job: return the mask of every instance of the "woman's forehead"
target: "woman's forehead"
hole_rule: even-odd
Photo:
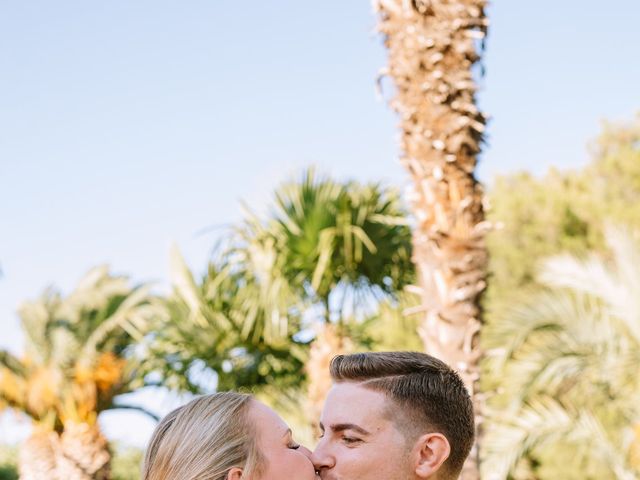
[[[282,435],[286,434],[289,429],[287,425],[279,415],[269,407],[258,401],[253,401],[251,407],[251,415],[258,425],[266,427],[278,434]]]

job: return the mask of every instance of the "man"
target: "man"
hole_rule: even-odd
[[[412,352],[369,352],[335,357],[331,362],[330,371],[334,384],[327,397],[320,421],[321,438],[311,458],[322,480],[453,480],[457,478],[473,444],[474,434],[473,407],[468,393],[460,377],[443,362],[427,354]]]

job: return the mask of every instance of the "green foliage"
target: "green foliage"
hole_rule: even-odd
[[[312,169],[304,173],[302,181],[285,184],[275,194],[275,206],[265,229],[267,237],[273,238],[283,260],[282,265],[283,274],[295,288],[312,301],[328,302],[331,294],[345,294],[337,291],[338,287],[351,288],[358,292],[366,293],[380,290],[388,294],[394,294],[413,279],[413,268],[411,264],[411,236],[406,219],[406,213],[395,190],[381,188],[379,184],[362,185],[356,182],[337,183],[325,178],[317,178]],[[338,319],[343,311],[337,311]]]
[[[633,427],[640,422],[640,379],[636,373],[640,361],[640,248],[628,233],[609,228],[606,235],[610,255],[606,258],[593,254],[585,258],[577,258],[566,254],[546,260],[538,279],[547,289],[533,294],[526,303],[511,308],[505,316],[495,320],[485,331],[485,341],[490,352],[487,365],[496,378],[501,378],[500,391],[492,400],[486,436],[483,445],[485,460],[483,467],[490,479],[506,479],[509,472],[526,454],[544,464],[543,458],[553,458],[558,444],[575,452],[564,468],[574,463],[583,478],[633,479],[640,474],[640,465],[633,465],[629,456],[629,440],[634,438]],[[554,471],[543,477],[539,468],[540,478],[572,478],[567,474]]]
[[[483,444],[484,466],[487,478],[503,478],[511,467],[511,478],[568,479],[613,478],[612,465],[624,465],[628,444],[619,444],[623,437],[629,442],[630,415],[637,415],[637,409],[621,405],[624,399],[633,400],[638,389],[618,376],[621,370],[634,371],[626,344],[631,330],[620,323],[622,309],[637,315],[639,311],[629,296],[634,283],[620,282],[575,294],[565,288],[577,286],[561,282],[580,277],[586,282],[612,278],[609,261],[622,255],[618,249],[607,249],[603,226],[611,221],[640,231],[640,116],[633,122],[622,125],[605,125],[603,132],[592,147],[593,161],[582,170],[563,173],[553,170],[541,180],[525,173],[498,178],[490,193],[490,220],[500,227],[487,238],[491,258],[489,287],[485,300],[486,313],[482,339],[489,356],[483,366],[482,387],[489,394],[492,413],[485,423],[489,433]],[[545,258],[559,253],[572,254],[577,258],[564,257],[564,266],[539,277],[539,268]],[[637,261],[627,258],[627,278],[637,278]],[[593,441],[601,442],[599,450],[593,453]],[[555,287],[546,290],[538,279]],[[610,307],[615,304],[618,310],[615,314]],[[579,262],[589,257],[586,266]]]
[[[591,148],[593,161],[583,169],[564,173],[553,170],[543,178],[520,174],[499,178],[490,192],[490,220],[501,227],[488,237],[491,258],[489,287],[484,302],[486,312],[482,340],[488,356],[483,365],[482,388],[489,396],[494,415],[487,419],[485,426],[491,432],[483,447],[484,456],[493,455],[483,464],[488,479],[499,478],[508,466],[513,468],[510,479],[544,479],[612,478],[611,465],[625,463],[612,453],[610,445],[617,445],[623,454],[628,450],[619,441],[624,408],[611,401],[610,394],[635,399],[629,392],[621,393],[620,379],[613,381],[620,368],[633,372],[637,370],[616,344],[604,340],[611,332],[622,335],[619,323],[611,324],[610,318],[626,318],[618,314],[613,315],[609,307],[616,297],[613,291],[572,294],[558,288],[555,279],[537,275],[544,258],[562,253],[574,255],[573,266],[590,257],[589,278],[608,279],[610,263],[619,252],[608,248],[605,239],[605,224],[612,222],[640,231],[640,115],[631,123],[605,126],[603,132]],[[568,273],[555,269],[554,275],[565,280],[576,277],[580,270],[572,268]],[[630,285],[621,285],[617,296],[629,293]],[[546,293],[540,279],[555,286]],[[599,440],[601,446],[598,456],[591,449]],[[636,270],[638,262],[627,260]],[[600,260],[593,260],[593,253],[598,253]],[[571,391],[571,400],[563,396]]]
[[[581,170],[562,172],[551,170],[543,179],[522,173],[497,178],[489,193],[488,219],[499,227],[487,237],[490,254],[490,282],[485,298],[485,305],[490,315],[511,303],[513,293],[535,283],[537,264],[545,257],[563,252],[581,255],[591,251],[604,251],[603,231],[606,221],[635,228],[640,227],[640,114],[634,121],[620,125],[605,124],[603,132],[591,148],[593,161]]]
[[[26,355],[34,362],[40,364],[53,364],[62,369],[67,368],[79,362],[92,364],[99,353],[105,351],[121,352],[130,342],[131,337],[140,341],[149,322],[150,307],[145,307],[149,299],[148,288],[131,288],[126,277],[110,276],[107,266],[93,268],[78,284],[75,289],[68,297],[63,299],[57,292],[48,289],[37,302],[24,302],[19,310],[24,331],[27,336]]]
[[[294,339],[295,326],[298,321],[295,312],[288,312],[281,298],[271,304],[265,303],[253,271],[240,269],[236,256],[225,253],[210,263],[207,273],[200,282],[196,281],[176,249],[172,253],[172,277],[174,292],[167,300],[167,308],[170,313],[170,319],[161,330],[155,333],[146,356],[145,368],[148,374],[159,374],[165,386],[199,392],[210,390],[256,390],[271,385],[283,388],[299,382],[299,373],[304,360],[303,343]]]
[[[144,457],[144,453],[141,449],[130,447],[124,447],[116,445],[114,449],[114,452],[111,464],[111,475],[112,480],[140,480],[141,476],[141,470]]]
[[[176,249],[172,254],[172,273],[173,293],[166,303],[172,320],[154,335],[147,357],[147,373],[160,372],[164,383],[172,387],[199,391],[203,388],[194,379],[193,370],[204,370],[218,390],[249,389],[255,392],[267,391],[274,387],[279,391],[301,386],[305,380],[304,367],[312,337],[309,327],[316,321],[344,322],[348,319],[362,319],[374,312],[382,299],[391,299],[414,276],[411,261],[411,236],[397,192],[375,185],[361,185],[354,182],[340,183],[324,178],[318,179],[311,170],[304,174],[301,182],[287,183],[275,192],[273,205],[265,219],[248,213],[243,223],[231,231],[220,245],[203,278],[198,282]]]
[[[0,445],[0,480],[18,480],[18,470],[17,459],[18,453],[16,447],[7,445]]]
[[[386,300],[381,302],[377,311],[363,322],[353,324],[349,334],[361,350],[386,351],[404,350],[415,351],[422,351],[424,347],[418,331],[421,320],[420,311],[420,300],[417,295],[407,292],[400,292],[397,300]]]
[[[18,480],[19,476],[18,475],[17,467],[10,465],[2,464],[4,465],[0,465],[0,480]]]

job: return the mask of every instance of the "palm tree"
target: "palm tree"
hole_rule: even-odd
[[[248,219],[244,225],[218,245],[204,275],[198,280],[175,246],[171,253],[171,276],[173,291],[166,300],[169,319],[159,331],[153,333],[145,358],[145,374],[157,379],[159,383],[172,389],[200,393],[229,390],[249,391],[279,411],[295,429],[297,438],[310,444],[314,437],[306,421],[298,415],[303,398],[304,366],[308,358],[309,338],[300,338],[303,310],[299,297],[291,289],[287,280],[282,277],[273,239],[262,236],[262,227]]]
[[[170,305],[173,321],[155,336],[155,369],[164,371],[170,385],[197,390],[197,386],[189,385],[191,365],[207,365],[218,389],[249,388],[272,404],[290,405],[301,400],[300,388],[308,383],[312,414],[317,416],[329,383],[327,363],[335,353],[355,348],[348,336],[351,318],[364,318],[383,299],[393,299],[396,292],[413,279],[410,233],[399,197],[393,190],[350,182],[340,183],[316,176],[312,169],[303,174],[302,181],[287,183],[277,190],[270,210],[262,217],[248,213],[244,221],[219,248],[201,282],[196,281],[180,257],[174,253],[173,272],[174,293]]]
[[[171,253],[171,278],[174,292],[165,300],[169,319],[160,331],[154,332],[145,357],[145,374],[160,375],[161,383],[169,388],[199,393],[211,390],[250,389],[255,393],[272,388],[283,389],[299,383],[304,360],[304,343],[293,338],[300,325],[299,315],[295,308],[297,298],[291,293],[288,283],[279,278],[273,264],[273,245],[260,248],[242,249],[232,245],[218,249],[201,281],[197,281],[175,246]]]
[[[483,191],[474,174],[484,130],[485,118],[475,105],[475,85],[472,68],[479,59],[475,41],[485,38],[488,22],[484,13],[486,0],[375,0],[374,4],[379,16],[379,28],[389,52],[388,68],[382,73],[390,76],[395,85],[396,95],[390,104],[401,116],[402,146],[402,163],[410,174],[413,182],[412,208],[415,225],[413,236],[414,255],[424,316],[420,331],[425,350],[447,362],[461,374],[472,394],[477,390],[481,352],[478,339],[481,324],[479,298],[485,288],[487,257],[484,239],[487,228],[483,208]],[[478,478],[477,448],[473,450],[461,477],[467,479]],[[476,396],[476,418],[480,418],[480,410]]]
[[[136,373],[138,365],[132,350],[136,342],[141,341],[153,322],[160,318],[162,311],[150,294],[147,287],[131,287],[126,277],[108,275],[108,267],[98,267],[89,272],[70,295],[64,298],[49,289],[36,301],[24,303],[18,310],[26,337],[26,351],[22,360],[6,351],[0,351],[0,408],[12,408],[29,416],[34,424],[33,433],[20,449],[20,476],[25,480],[64,479],[108,479],[110,456],[107,442],[98,428],[97,419],[100,412],[116,408],[138,408],[117,403],[117,395],[129,392],[142,382]]]
[[[514,474],[522,457],[534,457],[538,463],[551,454],[560,455],[566,471],[555,472],[553,478],[610,478],[630,480],[640,476],[640,428],[640,379],[637,374],[640,363],[640,249],[630,234],[608,227],[606,235],[611,254],[609,258],[593,255],[583,259],[565,255],[549,259],[544,264],[538,280],[549,289],[533,295],[485,330],[485,339],[490,352],[488,366],[492,376],[503,389],[492,401],[483,451],[483,479],[502,480]],[[575,469],[576,461],[582,468]]]
[[[280,257],[279,262],[281,274],[300,298],[307,313],[307,325],[314,329],[315,337],[307,363],[309,408],[315,424],[330,383],[328,363],[334,355],[351,351],[356,347],[347,335],[349,328],[347,319],[365,316],[376,310],[381,299],[392,297],[414,278],[410,259],[411,251],[410,234],[404,209],[396,192],[376,184],[362,185],[355,182],[339,183],[316,175],[314,169],[303,172],[302,181],[286,183],[276,191],[274,208],[263,229],[263,238],[272,239]]]
[[[339,183],[327,178],[319,178],[311,168],[303,173],[302,181],[286,183],[276,191],[274,206],[262,228],[262,237],[274,242],[282,274],[294,290],[310,304],[318,307],[321,319],[326,323],[340,323],[359,308],[364,308],[372,301],[395,295],[404,285],[413,280],[413,269],[410,262],[411,245],[405,210],[396,191],[384,188],[377,184],[362,185],[356,182]]]

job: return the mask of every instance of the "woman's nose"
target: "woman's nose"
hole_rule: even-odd
[[[302,445],[299,447],[299,451],[301,451],[307,458],[311,459],[312,453],[308,448]]]

